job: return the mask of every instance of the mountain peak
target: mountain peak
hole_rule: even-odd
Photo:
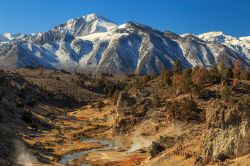
[[[19,38],[23,36],[24,35],[20,33],[14,34],[8,33],[4,33],[3,36],[9,40],[13,40]]]
[[[246,41],[250,43],[250,36],[246,36],[238,38],[242,41]]]
[[[12,39],[12,34],[10,33],[5,33],[2,35],[10,40]]]
[[[210,32],[207,32],[200,35],[208,35],[213,36],[217,36],[226,35],[221,31],[214,31]]]
[[[22,37],[23,36],[25,35],[20,33],[14,34],[8,33],[4,33],[2,36],[0,33],[0,42],[8,42]]]
[[[214,42],[222,44],[224,43],[231,42],[235,40],[239,40],[237,38],[229,35],[227,35],[220,31],[216,31],[214,32],[209,32],[198,35],[196,36],[199,38],[205,41],[210,42]]]
[[[81,17],[87,20],[85,21],[99,20],[103,19],[107,20],[109,19],[107,19],[102,16],[97,15],[96,13],[91,13],[93,14],[89,14]]]
[[[84,16],[73,19],[71,19],[60,25],[54,28],[54,30],[59,30],[62,32],[66,32],[76,36],[83,36],[88,35],[94,33],[102,32],[106,32],[111,29],[117,27],[117,25],[113,22],[105,18],[94,13],[93,14],[89,14]]]
[[[94,13],[91,13],[84,16],[85,17],[99,17],[98,14]]]

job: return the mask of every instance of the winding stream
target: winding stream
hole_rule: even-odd
[[[60,164],[68,165],[72,165],[74,160],[80,159],[82,156],[86,155],[91,152],[98,151],[103,151],[119,149],[119,144],[116,140],[100,139],[84,137],[82,137],[80,138],[81,142],[86,143],[97,143],[103,145],[103,147],[100,147],[87,150],[83,150],[78,152],[74,152],[70,154],[63,156],[59,161]],[[79,166],[91,166],[91,165],[87,163],[81,162],[81,165]]]

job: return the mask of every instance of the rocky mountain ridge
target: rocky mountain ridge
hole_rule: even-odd
[[[98,74],[102,73],[123,74],[131,73],[140,74],[153,74],[158,73],[165,68],[170,69],[176,60],[180,60],[184,68],[197,66],[202,66],[208,68],[216,64],[232,67],[235,60],[240,59],[244,68],[250,71],[250,50],[249,37],[236,38],[225,35],[221,32],[214,32],[197,35],[186,34],[181,36],[171,32],[162,32],[147,26],[131,22],[120,25],[117,25],[111,21],[94,13],[89,15],[70,20],[43,33],[25,34],[19,34],[15,35],[7,34],[0,36],[0,69],[9,70],[26,67],[40,67],[49,69],[66,70],[70,72],[91,73]]]

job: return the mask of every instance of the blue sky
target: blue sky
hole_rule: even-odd
[[[179,34],[188,33],[197,34],[210,31],[221,31],[234,36],[250,36],[250,0],[0,0],[0,33],[8,32],[15,33],[20,32],[24,33],[43,32],[69,19],[84,15],[91,13],[96,13],[105,17],[119,24],[121,24],[132,20],[136,22],[148,25],[163,31],[168,30]]]

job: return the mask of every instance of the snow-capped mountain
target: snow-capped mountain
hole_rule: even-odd
[[[183,67],[192,67],[197,65],[206,67],[210,67],[217,63],[232,67],[234,60],[241,59],[245,68],[250,70],[249,45],[250,37],[238,38],[240,39],[225,35],[220,32],[214,32],[197,35],[198,36],[187,34],[180,36],[171,32],[162,32],[147,26],[131,22],[120,25],[117,25],[111,21],[95,14],[89,15],[70,20],[44,33],[37,33],[26,35],[22,34],[16,35],[7,34],[0,36],[0,68],[8,70],[30,66],[35,67],[42,67],[52,69],[63,69],[72,72],[76,71],[84,73],[104,73],[123,74],[127,73],[146,74],[151,74],[158,73],[164,68],[171,68],[178,58],[181,62]]]
[[[20,39],[21,38],[25,36],[26,35],[19,33],[17,34],[5,33],[2,35],[9,40],[9,41],[14,40]]]
[[[213,42],[217,43],[222,44],[230,48],[236,52],[244,57],[245,55],[249,60],[250,58],[250,36],[248,37],[242,37],[238,38],[227,35],[226,35],[222,32],[209,32],[203,34],[197,35],[197,37],[205,41],[209,42]]]
[[[9,39],[5,37],[5,36],[0,34],[0,42],[8,42],[9,40]]]
[[[106,32],[117,27],[117,25],[111,21],[101,16],[99,16],[95,14],[91,14],[86,16],[85,16],[75,19],[68,20],[67,22],[58,26],[52,29],[54,30],[51,31],[56,31],[58,30],[62,32],[60,33],[69,33],[75,36],[84,36],[89,34],[102,32]]]

